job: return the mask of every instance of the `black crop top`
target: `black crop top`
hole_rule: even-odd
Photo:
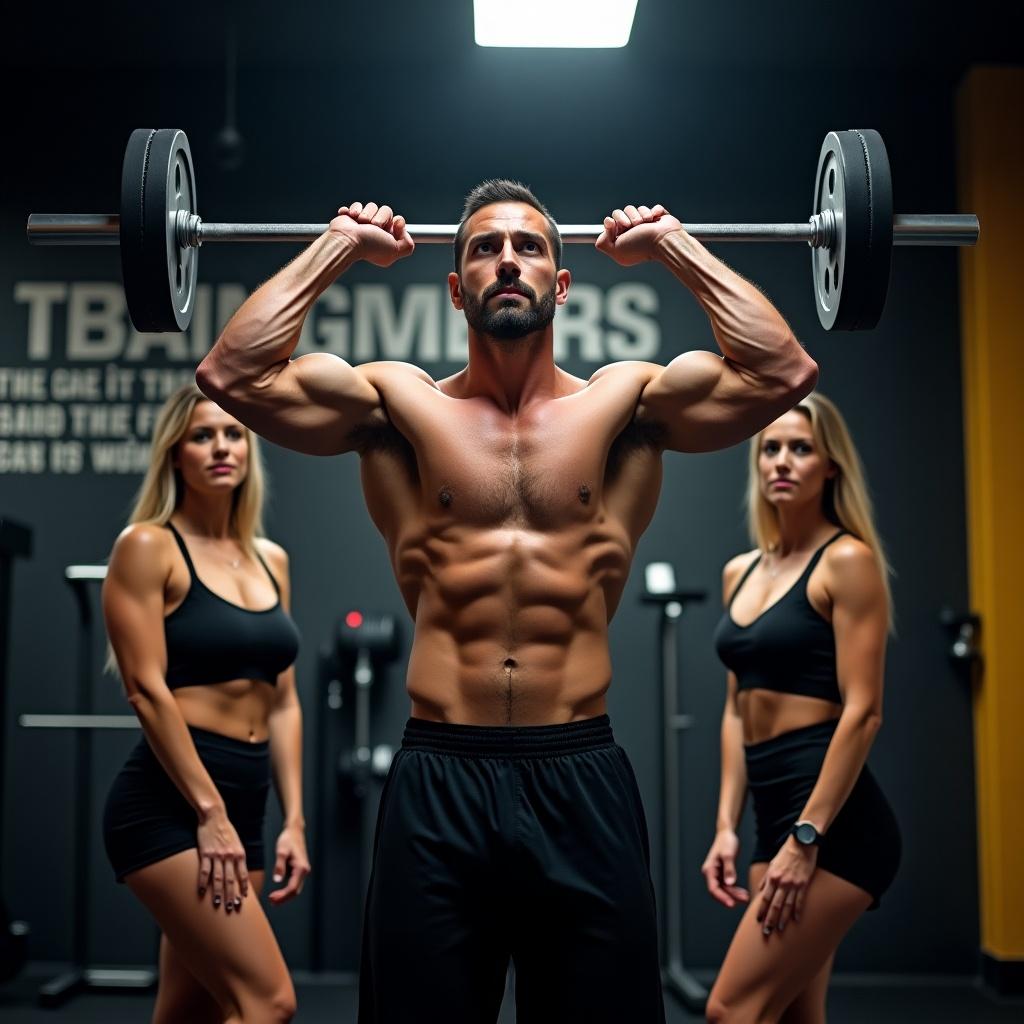
[[[807,582],[827,547],[847,532],[842,529],[817,550],[798,579],[788,591],[747,626],[740,626],[732,619],[731,608],[741,588],[761,560],[760,555],[753,561],[734,590],[714,635],[716,649],[721,660],[736,675],[739,691],[757,688],[818,698],[842,704],[837,678],[835,640],[832,625],[814,609],[807,597]]]
[[[270,609],[250,611],[228,601],[206,587],[198,577],[183,538],[172,524],[167,522],[190,572],[191,584],[183,602],[164,618],[167,659],[166,681],[169,688],[220,683],[237,679],[254,679],[276,684],[277,676],[294,662],[299,648],[299,633],[293,621],[281,605],[277,581],[257,552],[257,557],[270,578],[279,599]]]

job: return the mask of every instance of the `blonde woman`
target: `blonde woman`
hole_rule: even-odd
[[[266,796],[272,774],[284,812],[284,827],[277,841],[273,881],[286,883],[268,896],[277,905],[297,895],[308,872],[301,793],[301,719],[293,668],[300,638],[289,614],[288,561],[283,549],[262,537],[263,474],[256,436],[189,384],[167,399],[155,425],[150,466],[128,525],[114,546],[103,591],[103,610],[114,657],[144,736],[113,783],[104,813],[104,838],[113,870],[153,915],[161,928],[160,981],[153,1022],[286,1021],[294,1015],[295,996],[283,957],[258,898],[264,879],[263,824]]]
[[[864,762],[881,723],[884,653],[890,618],[887,563],[875,527],[859,459],[841,414],[829,400],[815,392],[752,439],[747,494],[750,532],[756,550],[733,558],[723,571],[725,611],[714,635],[718,652],[729,671],[721,735],[721,782],[716,835],[702,869],[710,895],[728,907],[748,904],[708,1000],[708,1021],[824,1022],[828,981],[836,948],[861,913],[876,905],[896,874],[902,846],[892,810]],[[737,826],[748,787],[752,794],[757,836],[747,890],[737,883]]]

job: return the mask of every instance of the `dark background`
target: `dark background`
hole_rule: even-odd
[[[684,220],[802,220],[810,214],[813,170],[827,130],[876,127],[889,145],[898,212],[956,212],[953,105],[958,84],[971,62],[1019,62],[1019,27],[994,5],[758,3],[698,5],[640,0],[630,46],[612,51],[504,51],[474,46],[470,2],[279,5],[257,0],[238,10],[238,125],[247,147],[239,170],[221,169],[215,139],[224,122],[224,46],[231,10],[55,3],[19,14],[4,31],[5,163],[0,208],[0,366],[28,366],[26,306],[13,300],[16,281],[119,281],[117,250],[33,249],[23,239],[28,212],[116,212],[121,154],[131,128],[163,126],[187,130],[197,170],[199,209],[206,220],[325,220],[339,203],[358,198],[389,202],[413,221],[456,221],[464,192],[485,176],[514,176],[532,185],[560,221],[591,222],[625,202],[662,202]],[[795,246],[719,246],[719,253],[773,298],[821,367],[821,389],[842,407],[863,456],[892,562],[897,631],[889,652],[885,724],[870,759],[905,829],[904,868],[880,910],[859,923],[838,954],[840,971],[973,972],[978,936],[971,720],[968,688],[948,664],[939,609],[967,607],[957,261],[953,250],[897,250],[887,310],[877,331],[855,335],[826,335],[815,316],[806,250]],[[36,555],[16,569],[9,686],[3,884],[10,913],[31,922],[33,959],[71,957],[74,858],[91,852],[92,961],[150,962],[155,930],[127,892],[113,883],[99,844],[98,807],[135,734],[98,733],[92,767],[96,826],[87,838],[72,834],[72,737],[17,729],[18,713],[68,711],[73,701],[76,612],[61,572],[69,562],[102,562],[128,511],[138,476],[0,474],[0,515],[25,521],[35,530]],[[710,645],[722,562],[746,546],[741,505],[746,446],[711,455],[667,457],[663,502],[643,542],[611,635],[617,677],[609,698],[613,722],[637,769],[656,850],[660,835],[656,615],[638,602],[645,562],[671,560],[681,585],[706,588],[714,599],[687,612],[682,630],[683,705],[696,718],[682,760],[685,955],[697,967],[719,963],[736,920],[704,895],[698,870],[713,832],[723,674]],[[409,630],[383,545],[365,516],[355,457],[318,460],[266,446],[273,487],[268,530],[291,554],[295,615],[305,638],[297,673],[307,719],[307,817],[328,837],[314,880],[298,903],[270,913],[292,967],[311,965],[311,914],[319,904],[325,920],[321,965],[339,971],[356,967],[359,916],[358,817],[334,787],[332,761],[314,759],[313,737],[323,701],[317,682],[317,651],[341,613],[354,606],[394,613]],[[624,270],[584,246],[564,255],[577,280],[605,289],[624,280],[647,282],[658,291],[662,362],[688,348],[714,346],[706,320],[693,299],[660,267]],[[200,280],[256,285],[290,257],[294,246],[204,248]],[[442,284],[450,264],[445,248],[425,247],[388,272],[357,266],[343,283]],[[399,662],[376,693],[375,742],[397,742],[407,709]],[[116,681],[96,674],[95,709],[126,713]],[[323,778],[332,797],[324,820],[313,820],[313,791]],[[585,377],[597,367],[573,352],[565,366]],[[182,367],[155,351],[149,365]],[[64,366],[58,345],[47,367]],[[348,729],[343,711],[330,729]]]

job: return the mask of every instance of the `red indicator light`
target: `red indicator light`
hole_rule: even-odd
[[[364,618],[361,612],[357,611],[349,611],[345,617],[345,622],[347,626],[354,629],[359,627],[363,624]]]

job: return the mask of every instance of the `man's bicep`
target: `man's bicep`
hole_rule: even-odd
[[[637,414],[639,419],[659,424],[665,432],[666,448],[679,451],[696,451],[709,450],[722,446],[715,443],[720,428],[728,422],[728,410],[735,402],[737,383],[729,378],[735,373],[723,358],[707,351],[691,351],[679,355],[653,377],[642,392]]]
[[[678,356],[646,386],[641,398],[637,416],[660,424],[665,429],[667,449],[684,452],[705,452],[729,447],[748,438],[787,410],[791,406],[790,393],[781,391],[777,394],[762,381],[756,380],[727,359],[706,351],[692,351]]]
[[[291,360],[283,372],[290,376],[299,393],[298,398],[304,408],[317,410],[346,419],[353,418],[358,421],[373,413],[381,404],[380,393],[362,370],[329,353],[311,353]]]
[[[230,396],[220,403],[263,437],[282,446],[309,454],[330,455],[349,450],[348,439],[354,430],[380,409],[381,401],[377,389],[359,369],[328,353],[312,353],[298,357],[272,369],[242,394]]]

